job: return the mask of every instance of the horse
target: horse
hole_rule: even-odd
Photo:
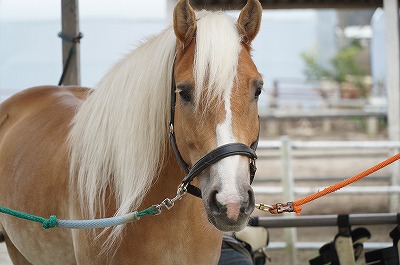
[[[147,216],[135,222],[106,229],[68,229],[56,228],[45,230],[35,223],[0,214],[0,233],[4,238],[12,262],[19,265],[40,264],[217,264],[221,251],[222,232],[237,231],[245,227],[254,208],[254,194],[250,184],[253,156],[237,150],[201,167],[193,178],[187,181],[200,192],[201,198],[187,194],[189,183],[182,186],[182,180],[207,154],[226,153],[226,147],[248,149],[258,139],[259,127],[257,103],[263,84],[262,77],[251,57],[251,44],[260,29],[262,8],[258,0],[248,0],[236,21],[222,12],[194,11],[187,0],[179,0],[175,7],[172,25],[156,35],[152,36],[114,65],[93,89],[75,86],[43,86],[26,89],[9,98],[0,105],[0,205],[40,216],[55,215],[60,218],[78,220],[118,216],[154,205],[175,194],[180,185],[180,195],[173,208],[157,216]]]

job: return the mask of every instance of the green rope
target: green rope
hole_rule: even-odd
[[[142,217],[146,215],[157,215],[161,212],[160,211],[157,206],[154,205],[144,210],[138,212],[136,215],[138,218]]]
[[[23,219],[41,223],[43,228],[46,229],[53,228],[57,226],[58,220],[57,222],[57,218],[55,215],[51,215],[49,219],[48,219],[30,214],[14,210],[11,209],[6,207],[0,206],[0,212],[3,213],[16,217]]]
[[[30,214],[18,211],[2,206],[0,206],[0,213],[4,213],[15,217],[27,220],[36,222],[41,223],[43,228],[46,229],[57,227],[66,228],[92,228],[94,224],[95,228],[109,226],[111,225],[107,225],[110,221],[109,219],[114,219],[109,217],[106,222],[105,219],[85,220],[57,220],[57,217],[55,215],[51,215],[48,219]],[[135,218],[129,221],[139,220],[139,218],[148,215],[157,215],[161,213],[160,205],[154,205],[144,210],[140,211],[135,214]],[[101,226],[98,226],[98,222],[102,224]],[[113,224],[114,225],[118,225],[123,223]],[[70,222],[74,222],[71,226]],[[104,221],[106,224],[104,226]],[[91,223],[88,225],[87,223]]]

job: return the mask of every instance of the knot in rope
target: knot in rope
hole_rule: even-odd
[[[80,32],[79,31],[78,35],[74,36],[67,35],[61,32],[59,34],[58,32],[58,37],[59,37],[64,41],[70,42],[75,44],[80,43],[80,39],[83,38],[83,34]]]
[[[83,34],[79,32],[80,33],[76,36],[70,36],[60,32],[58,35],[62,40],[67,42],[71,42],[72,44],[68,53],[68,55],[65,59],[65,62],[63,67],[63,71],[58,84],[59,86],[63,84],[65,77],[66,74],[70,64],[71,60],[76,48],[75,46],[80,43],[80,40],[83,36]]]
[[[44,219],[42,223],[42,227],[45,229],[48,229],[56,227],[58,223],[57,217],[55,215],[51,215],[49,219]]]

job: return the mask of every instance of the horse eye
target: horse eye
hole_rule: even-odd
[[[184,102],[191,102],[192,100],[192,90],[190,85],[186,84],[180,84],[177,86],[177,90],[181,98]]]
[[[254,98],[257,100],[262,92],[263,88],[263,80],[261,79],[254,79],[252,84],[255,89],[255,93]]]
[[[255,94],[255,98],[258,99],[258,97],[259,97],[261,93],[263,88],[261,87],[257,87],[256,90]]]
[[[179,93],[182,100],[186,102],[190,102],[192,98],[190,91],[180,90]]]

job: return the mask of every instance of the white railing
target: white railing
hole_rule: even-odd
[[[367,134],[372,137],[377,135],[379,131],[379,119],[387,116],[386,112],[382,110],[367,110],[361,109],[357,110],[353,109],[348,110],[338,109],[322,109],[300,110],[296,109],[291,111],[275,109],[260,109],[260,121],[269,125],[266,128],[266,134],[274,136],[278,135],[286,126],[288,126],[287,121],[296,120],[322,120],[322,131],[325,133],[332,133],[332,119],[337,119],[360,118],[366,120],[366,125],[365,130]]]
[[[293,154],[294,150],[312,150],[319,149],[323,150],[334,149],[386,149],[394,154],[400,153],[400,141],[291,141],[287,136],[283,136],[280,141],[267,141],[263,140],[259,142],[258,149],[261,150],[267,150],[271,149],[280,150],[283,170],[282,183],[281,187],[276,188],[262,187],[254,187],[256,194],[284,194],[283,199],[287,201],[293,201],[294,195],[297,194],[309,194],[317,191],[325,187],[295,187],[294,183],[295,179],[292,167]],[[392,169],[389,186],[351,186],[337,192],[342,193],[391,193],[391,211],[397,211],[399,205],[400,193],[400,166],[392,166],[391,169]]]
[[[386,149],[388,153],[395,154],[400,153],[400,141],[291,141],[288,137],[284,136],[278,141],[260,141],[258,146],[259,150],[280,150],[280,155],[282,162],[283,175],[281,179],[281,187],[270,188],[261,186],[254,186],[255,193],[261,195],[270,194],[283,194],[283,202],[293,201],[296,194],[311,194],[325,187],[295,187],[295,176],[292,168],[293,152],[296,150],[315,150],[319,149],[323,150],[334,149],[381,149]],[[296,264],[297,249],[311,249],[321,247],[323,243],[319,242],[297,242],[297,234],[296,227],[301,227],[298,222],[304,217],[281,217],[268,219],[268,217],[259,217],[261,227],[291,227],[284,229],[284,238],[285,242],[273,242],[269,245],[272,249],[277,248],[285,248],[287,260],[287,264]],[[340,194],[381,193],[390,194],[390,211],[393,213],[399,210],[400,194],[400,166],[396,165],[391,167],[390,184],[385,186],[350,186],[337,192]],[[392,244],[389,242],[367,242],[364,248],[383,248]],[[336,217],[328,216],[314,216],[320,221],[329,219],[331,225],[336,222]],[[386,220],[386,224],[395,223],[392,219],[396,218],[395,214],[389,214],[390,218]],[[311,226],[325,226],[316,223]],[[365,219],[371,218],[375,219],[370,216]]]

